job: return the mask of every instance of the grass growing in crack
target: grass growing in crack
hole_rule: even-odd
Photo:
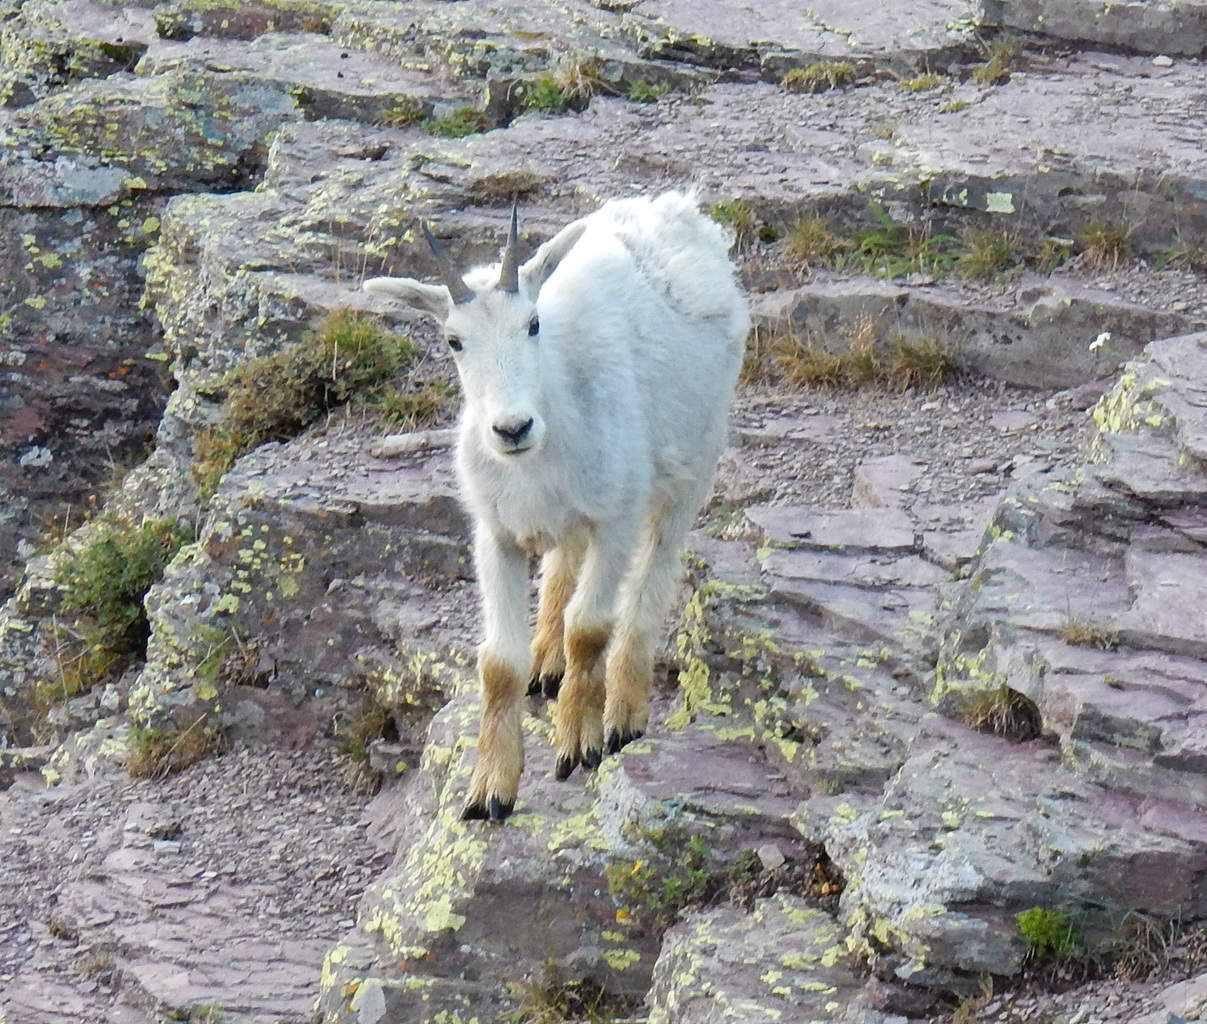
[[[1063,911],[1037,906],[1016,915],[1016,923],[1020,934],[1028,946],[1031,956],[1036,959],[1061,960],[1085,955],[1087,947],[1080,928],[1072,918]]]
[[[1041,734],[1041,717],[1034,703],[1002,682],[997,688],[970,696],[966,701],[961,711],[961,718],[971,729],[1018,741],[1034,739]]]
[[[381,775],[370,766],[370,749],[373,742],[380,739],[398,740],[398,731],[392,714],[373,692],[367,690],[362,697],[359,707],[342,712],[336,717],[334,732],[339,752],[346,760],[345,776],[349,785],[355,792],[369,795],[376,793],[381,783]]]
[[[961,111],[969,106],[969,101],[961,99],[955,99],[943,104],[940,108],[940,112],[947,113],[955,113]]]
[[[518,1007],[501,1018],[502,1024],[600,1024],[630,1017],[636,1007],[633,1000],[612,994],[590,978],[573,980],[565,978],[556,961],[545,962],[540,980],[530,983],[517,983],[512,986],[512,995],[518,1000]]]
[[[649,858],[630,862],[613,862],[606,867],[610,895],[617,908],[618,919],[636,919],[660,935],[666,931],[686,907],[714,903],[727,891],[750,883],[760,872],[758,856],[751,850],[742,851],[732,863],[716,866],[710,845],[699,836],[687,836],[680,827],[667,826],[662,828],[639,830],[638,840],[650,851]]]
[[[463,106],[447,114],[423,120],[421,124],[423,130],[434,136],[446,138],[458,138],[477,133],[485,132],[491,128],[491,123],[486,113],[471,106]]]
[[[991,228],[974,228],[961,233],[961,250],[957,260],[958,269],[966,277],[983,280],[994,278],[1015,264],[1018,258],[1018,246],[1015,237],[1006,230]]]
[[[148,727],[134,727],[126,762],[127,771],[132,777],[160,779],[179,771],[220,750],[225,742],[222,730],[209,713],[202,713],[186,726],[161,729]]]
[[[1088,265],[1098,269],[1113,269],[1131,256],[1130,231],[1121,224],[1106,220],[1099,220],[1089,224],[1078,234],[1077,241],[1081,254]]]
[[[1010,74],[1019,67],[1022,53],[1021,43],[1013,38],[1005,37],[997,40],[986,49],[986,62],[972,71],[972,80],[981,84],[997,85],[1009,80]]]
[[[383,113],[378,123],[385,127],[404,127],[420,123],[424,120],[424,108],[419,102],[411,98],[405,98]]]
[[[746,200],[738,198],[732,200],[715,203],[710,206],[709,213],[714,220],[733,231],[736,245],[740,247],[754,237],[757,225],[757,219],[753,209]]]
[[[1065,643],[1076,646],[1095,647],[1105,651],[1115,650],[1119,642],[1119,634],[1117,629],[1071,617],[1058,628],[1058,635]]]
[[[939,87],[945,82],[944,76],[933,73],[924,73],[912,78],[901,80],[898,84],[899,91],[913,93],[929,91]]]
[[[107,677],[114,676],[144,653],[150,630],[143,602],[148,589],[159,580],[172,556],[193,537],[192,525],[175,518],[132,523],[118,518],[103,522],[85,547],[71,554],[60,565],[54,578],[62,593],[60,607],[61,619],[55,618],[55,654],[59,677],[35,686],[35,702],[43,709],[80,695]]]
[[[341,310],[332,315],[319,330],[277,353],[248,361],[230,371],[222,381],[228,394],[222,419],[196,436],[194,478],[203,497],[212,494],[223,474],[233,465],[237,458],[266,442],[288,440],[327,411],[356,397],[377,397],[382,385],[414,360],[415,351],[411,341],[388,334],[377,322],[351,310]]]
[[[850,252],[852,244],[834,233],[825,219],[816,214],[805,214],[800,217],[785,234],[782,242],[785,254],[790,262],[803,269],[825,266],[832,266]]]
[[[443,380],[433,379],[408,390],[386,389],[372,405],[372,410],[376,412],[379,424],[384,428],[405,432],[430,427],[446,412],[454,401],[457,393],[456,386]]]
[[[898,336],[892,342],[893,355],[887,374],[888,378],[903,390],[914,388],[934,388],[952,379],[958,372],[959,366],[950,348],[933,339],[925,338],[910,341]]]
[[[563,90],[562,86],[553,74],[544,74],[529,83],[522,101],[523,110],[550,113],[564,113],[570,106],[569,101]]]
[[[791,92],[816,93],[852,84],[856,77],[856,68],[850,61],[819,61],[811,64],[804,68],[795,68],[788,71],[781,80],[781,86]]]
[[[668,94],[671,90],[671,86],[667,83],[649,83],[644,80],[637,80],[630,85],[626,96],[630,101],[647,104],[656,102]]]

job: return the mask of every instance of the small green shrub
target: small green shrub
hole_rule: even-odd
[[[781,80],[781,85],[790,92],[816,93],[852,84],[855,80],[856,72],[854,65],[848,61],[819,61],[811,64],[804,68],[795,68],[788,71]]]
[[[735,244],[740,246],[753,237],[757,223],[755,212],[746,200],[740,198],[712,204],[709,209],[710,216],[716,221],[730,228],[734,232]]]
[[[423,120],[420,126],[428,133],[435,136],[447,138],[458,138],[477,133],[485,132],[491,128],[491,123],[486,113],[471,106],[464,106],[447,114]]]
[[[161,729],[135,726],[126,760],[127,771],[132,777],[160,779],[179,771],[220,750],[224,740],[221,728],[208,712],[200,715],[186,727]]]
[[[298,342],[271,355],[253,359],[231,370],[223,380],[228,395],[222,419],[196,437],[194,477],[203,496],[210,495],[223,475],[237,458],[266,442],[290,439],[327,411],[356,397],[375,397],[381,385],[414,360],[415,351],[411,341],[388,334],[377,322],[349,309],[334,313],[320,329]]]
[[[712,903],[728,890],[746,884],[760,872],[758,856],[751,850],[742,851],[731,864],[719,866],[714,863],[712,847],[700,836],[689,836],[680,828],[669,826],[659,829],[640,830],[641,843],[651,850],[650,858],[609,864],[606,869],[610,894],[618,909],[618,919],[637,918],[661,935],[687,906]]]
[[[550,113],[564,113],[569,107],[569,100],[561,84],[553,74],[544,74],[529,83],[522,101],[522,109]]]
[[[1022,52],[1021,44],[1017,40],[1006,37],[996,41],[987,50],[985,63],[973,70],[972,77],[973,81],[983,84],[997,85],[1009,80],[1010,73],[1018,68]]]
[[[119,519],[102,520],[87,546],[65,558],[56,571],[55,580],[62,593],[55,638],[57,678],[35,686],[35,703],[44,708],[80,695],[145,654],[145,648],[150,629],[143,602],[148,589],[159,580],[170,559],[194,536],[191,523],[173,518],[135,524]]]
[[[630,101],[641,103],[655,103],[671,91],[670,85],[666,83],[659,83],[651,84],[643,80],[637,80],[630,85],[627,96]]]
[[[1067,913],[1037,906],[1016,915],[1016,922],[1020,933],[1028,945],[1033,956],[1044,958],[1064,959],[1084,954],[1086,946],[1079,927]]]

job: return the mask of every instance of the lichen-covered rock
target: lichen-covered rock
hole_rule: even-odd
[[[749,914],[726,907],[690,914],[667,934],[655,969],[649,997],[650,1024],[759,1024],[767,1020],[832,1022],[859,1020],[871,1024],[880,1019],[871,1015],[859,1016],[851,1004],[865,983],[853,969],[842,929],[825,913],[797,897],[781,894],[757,901]]]

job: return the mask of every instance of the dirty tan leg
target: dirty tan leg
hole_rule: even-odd
[[[559,686],[566,670],[566,659],[564,643],[564,623],[565,609],[574,592],[583,555],[584,543],[576,538],[559,546],[546,554],[542,560],[539,611],[532,647],[532,677],[527,691],[531,694],[543,692],[544,696],[551,699],[557,696]]]
[[[679,554],[686,534],[711,484],[701,481],[688,488],[672,502],[653,513],[648,521],[619,596],[615,632],[608,654],[606,673],[606,699],[603,719],[606,752],[615,753],[627,743],[643,735],[647,728],[654,659],[665,628],[665,620],[682,569]]]
[[[502,820],[514,809],[523,762],[522,724],[524,692],[529,653],[527,612],[528,590],[527,556],[516,544],[494,535],[490,528],[480,523],[475,534],[475,561],[481,593],[485,637],[479,649],[478,666],[482,697],[482,713],[476,762],[462,818]]]
[[[575,591],[565,610],[565,638],[566,672],[559,692],[555,730],[556,776],[564,780],[579,763],[594,769],[601,762],[603,751],[603,727],[605,651],[610,639],[616,595],[636,543],[639,521],[632,518],[596,526],[587,541]]]

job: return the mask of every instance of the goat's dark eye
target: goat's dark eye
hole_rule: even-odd
[[[530,337],[534,337],[538,335],[540,329],[539,324],[539,320],[535,315],[530,321],[528,329],[528,334]]]
[[[458,352],[462,350],[462,342],[460,338],[456,336],[450,335],[446,339],[449,346],[452,350]]]

